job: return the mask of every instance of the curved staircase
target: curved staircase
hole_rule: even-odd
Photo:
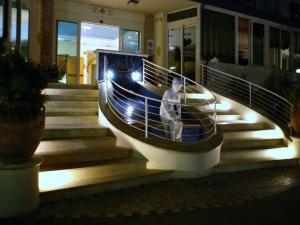
[[[39,145],[36,155],[42,158],[41,171],[39,177],[40,181],[41,203],[48,203],[53,201],[101,192],[107,190],[119,189],[161,180],[170,178],[170,171],[147,170],[146,167],[147,160],[141,157],[134,157],[132,149],[116,147],[116,138],[109,129],[98,124],[98,88],[93,86],[83,85],[70,85],[52,84],[45,90],[48,97],[48,101],[46,105],[46,127],[43,140]]]

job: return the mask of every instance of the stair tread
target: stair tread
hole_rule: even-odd
[[[222,155],[222,154],[238,152],[252,151],[263,150],[261,151],[265,150],[276,149],[274,148],[279,149],[279,148],[282,149],[287,149],[287,146],[280,144],[278,145],[276,145],[264,147],[258,147],[242,148],[232,148],[228,149],[224,148],[221,149],[221,157]]]
[[[49,124],[45,126],[46,131],[47,130],[64,130],[81,129],[109,129],[98,124],[67,124],[63,125],[57,124]]]
[[[73,84],[56,83],[49,83],[47,88],[60,89],[77,89],[82,90],[82,89],[84,90],[86,89],[91,90],[98,90],[98,86],[96,85],[91,85],[79,84],[81,85]]]
[[[296,159],[275,159],[257,158],[253,158],[249,159],[239,159],[221,160],[220,163],[215,167],[219,167],[231,165],[239,165],[255,163],[259,163],[276,162],[281,161],[298,160]]]
[[[46,108],[46,113],[49,112],[98,112],[98,108]]]

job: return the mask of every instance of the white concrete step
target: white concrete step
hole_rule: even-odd
[[[273,129],[265,129],[263,130],[245,131],[227,132],[223,132],[223,136],[224,140],[247,139],[251,138],[260,139],[275,139],[282,138],[285,136],[280,131]]]
[[[250,159],[230,160],[223,160],[215,167],[214,172],[215,173],[223,173],[241,171],[242,171],[265,168],[279,167],[288,166],[293,166],[298,165],[298,159],[293,159],[273,160],[267,160],[263,158],[263,159],[257,158],[259,159]]]
[[[275,146],[281,145],[285,144],[283,143],[283,139],[279,138],[275,139],[264,139],[250,138],[246,139],[245,138],[241,139],[237,139],[231,140],[225,139],[222,146],[222,151],[228,150],[241,149],[250,149],[250,150],[254,148],[271,148]]]
[[[75,95],[84,96],[98,97],[99,93],[99,91],[97,90],[79,89],[62,89],[46,88],[45,91],[46,95],[58,95],[71,96]]]
[[[80,108],[55,108],[57,109],[51,108],[46,108],[46,116],[97,116],[98,114],[98,109],[96,108],[86,108],[88,109]]]
[[[43,139],[46,140],[55,139],[72,138],[76,138],[95,137],[100,137],[111,134],[108,128],[102,127],[99,125],[85,125],[81,124],[83,125],[46,125],[46,130],[45,128]]]
[[[90,102],[86,102],[80,101],[79,102],[73,101],[69,102],[65,101],[49,101],[45,104],[47,110],[48,109],[57,109],[57,108],[61,109],[65,108],[70,109],[74,109],[72,108],[79,109],[98,109],[98,102],[94,101]]]
[[[239,131],[244,131],[259,130],[268,129],[268,124],[263,122],[260,122],[252,123],[242,120],[238,120],[236,121],[222,122],[218,122],[218,126],[223,132],[232,131],[230,132]]]
[[[98,88],[98,86],[92,85],[84,85],[80,84],[80,85],[71,84],[55,83],[50,83],[48,86],[48,88],[63,89],[75,89],[92,90],[97,90]]]
[[[85,124],[83,125],[90,124],[97,124],[98,122],[98,116],[47,116],[46,119],[46,125],[50,125],[61,124],[61,125],[66,124],[72,124],[76,125]]]
[[[62,169],[71,168],[82,167],[82,165],[88,165],[92,163],[103,161],[130,158],[132,151],[129,149],[117,147],[115,144],[116,140],[114,137],[102,137],[100,138],[88,138],[84,139],[62,140],[42,141],[39,146],[36,152],[36,155],[42,157],[43,161],[41,166],[42,170],[51,168],[51,170],[56,169]]]
[[[171,171],[146,170],[146,160],[129,159],[127,160],[116,160],[115,162],[91,167],[61,170],[40,172],[39,177],[39,184],[41,195],[41,203],[43,204],[76,197],[90,195],[103,192],[127,188],[144,184],[166,180],[171,178]]]
[[[97,97],[95,96],[77,95],[47,95],[48,101],[55,101],[72,102],[70,101],[77,102],[98,102],[98,95]]]
[[[237,160],[256,159],[258,158],[261,159],[269,160],[284,159],[296,158],[296,153],[290,148],[286,147],[282,145],[277,145],[279,146],[273,146],[269,148],[240,149],[226,150],[221,152],[221,160]]]

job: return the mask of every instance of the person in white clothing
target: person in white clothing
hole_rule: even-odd
[[[174,78],[172,82],[172,87],[169,87],[165,92],[163,96],[162,100],[167,102],[162,102],[160,108],[160,116],[164,127],[165,133],[166,138],[173,140],[181,141],[182,135],[182,125],[183,127],[181,120],[181,106],[179,105],[181,101],[181,96],[180,89],[181,89],[183,85],[180,79]]]

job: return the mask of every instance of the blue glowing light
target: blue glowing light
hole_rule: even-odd
[[[142,77],[142,74],[140,72],[136,71],[131,73],[131,77],[133,81],[141,81]]]
[[[108,79],[113,79],[114,77],[114,72],[112,70],[108,70],[106,75]]]

